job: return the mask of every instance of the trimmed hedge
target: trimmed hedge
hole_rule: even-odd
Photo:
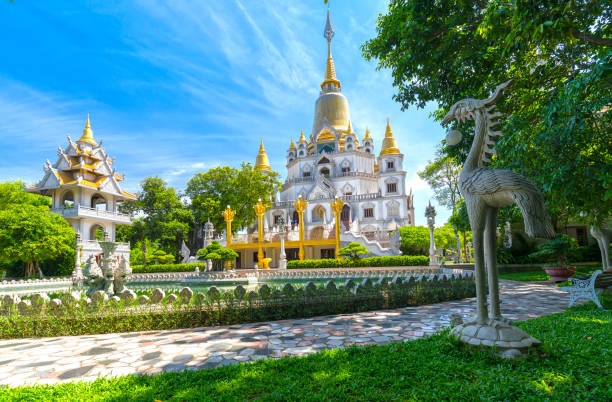
[[[132,265],[132,273],[151,273],[174,272],[191,272],[195,271],[195,268],[198,267],[202,270],[204,270],[206,266],[206,261],[195,263],[187,263],[169,264],[165,264],[139,265]]]
[[[403,266],[425,266],[429,265],[429,258],[426,256],[383,256],[381,257],[369,257],[356,260],[344,259],[316,259],[296,260],[288,261],[287,265],[287,269],[327,268],[364,267],[380,267]]]

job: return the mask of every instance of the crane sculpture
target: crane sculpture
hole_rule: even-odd
[[[500,207],[516,203],[522,212],[526,232],[530,235],[536,237],[550,238],[554,236],[554,231],[544,205],[543,199],[537,188],[523,176],[511,171],[486,168],[495,152],[494,147],[497,138],[503,136],[502,132],[493,130],[502,114],[494,111],[496,102],[511,83],[511,80],[498,86],[489,99],[480,100],[468,98],[455,103],[442,121],[443,126],[454,120],[461,122],[474,119],[475,125],[474,137],[470,151],[460,173],[458,185],[461,194],[464,198],[473,235],[473,244],[477,300],[477,308],[476,317],[469,322],[461,323],[453,328],[453,333],[462,341],[476,346],[481,345],[495,347],[500,355],[510,358],[519,357],[529,347],[539,345],[539,341],[521,330],[502,317],[500,308],[498,274],[496,264],[496,215]],[[447,137],[450,146],[460,142],[460,134],[455,130],[454,135]],[[488,276],[489,303],[487,308],[485,275]]]

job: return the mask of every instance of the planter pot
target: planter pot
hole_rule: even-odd
[[[565,282],[570,277],[576,273],[576,267],[544,267],[545,272],[550,276],[550,280],[555,283],[560,282]]]

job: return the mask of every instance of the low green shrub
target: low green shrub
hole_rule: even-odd
[[[355,260],[347,259],[316,259],[296,260],[288,261],[287,265],[287,269],[327,268],[363,267],[380,267],[403,266],[425,266],[429,265],[429,258],[426,256],[384,256],[382,257],[369,257]]]
[[[417,281],[413,280],[399,284],[362,284],[351,286],[316,287],[307,285],[302,288],[287,286],[281,291],[277,289],[243,294],[233,290],[214,295],[196,294],[188,304],[166,302],[161,304],[137,306],[135,302],[114,304],[109,302],[99,307],[81,302],[56,311],[48,310],[33,314],[21,314],[15,306],[0,310],[0,338],[46,337],[172,329],[235,324],[253,322],[270,321],[395,308],[413,305],[419,305],[466,298],[475,296],[475,285],[472,279],[456,279],[429,281]]]
[[[164,264],[138,265],[132,265],[132,273],[150,273],[173,272],[191,272],[195,271],[195,268],[198,267],[202,270],[205,268],[206,264],[205,262],[201,262],[197,263],[188,263],[168,264]]]

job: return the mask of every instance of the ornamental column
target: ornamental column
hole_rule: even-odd
[[[262,245],[263,239],[263,216],[266,210],[266,206],[263,204],[261,198],[254,206],[255,212],[257,216],[258,220],[258,267],[260,267],[264,264],[262,262],[264,258],[264,254]]]
[[[335,228],[336,244],[335,255],[336,259],[340,259],[340,253],[339,255],[340,245],[340,215],[342,211],[343,205],[344,207],[344,202],[335,197],[335,199],[330,202],[331,208],[334,214],[335,222]]]
[[[435,207],[432,206],[430,202],[429,203],[425,210],[425,216],[427,219],[427,223],[430,230],[430,243],[429,254],[430,266],[437,265],[436,246],[435,248],[434,232],[435,218],[436,214]]]
[[[295,208],[299,215],[299,253],[298,255],[300,260],[304,260],[304,226],[303,222],[304,214],[308,201],[304,200],[299,195],[298,200],[294,201]]]
[[[226,248],[231,249],[231,239],[232,235],[231,228],[231,224],[235,215],[235,211],[231,210],[230,206],[228,204],[226,208],[222,213],[224,217],[226,224]],[[231,270],[233,266],[231,261],[226,261],[226,269]]]

